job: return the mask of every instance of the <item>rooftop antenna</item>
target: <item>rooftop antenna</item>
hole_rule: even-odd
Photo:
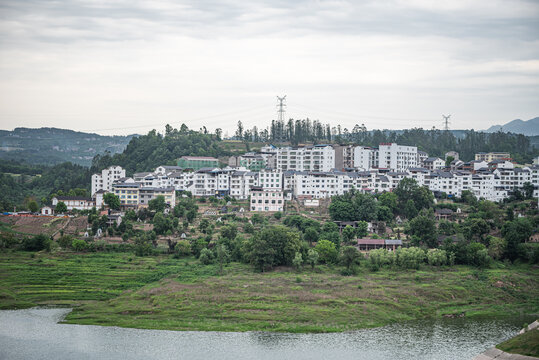
[[[449,120],[451,116],[452,115],[442,115],[442,116],[444,120],[444,130],[448,131],[449,129],[449,122],[450,124]]]
[[[285,98],[286,100],[286,95],[285,95],[282,97],[277,96],[279,103],[277,106],[278,108],[278,121],[281,122],[281,121],[284,122],[284,115],[285,111],[284,107],[286,107],[286,104],[284,104]]]

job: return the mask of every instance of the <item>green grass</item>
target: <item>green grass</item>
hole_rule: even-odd
[[[526,332],[510,339],[496,346],[499,349],[506,352],[516,354],[539,357],[539,329],[535,329]]]
[[[176,259],[168,257],[139,257],[129,254],[37,254],[33,259],[30,253],[13,252],[0,254],[0,308],[17,308],[38,305],[57,305],[74,306],[74,311],[64,320],[69,323],[90,324],[157,329],[190,330],[242,331],[332,332],[379,326],[398,321],[464,314],[468,316],[494,316],[518,314],[535,314],[539,312],[539,269],[525,265],[479,271],[473,268],[463,266],[441,269],[426,267],[422,271],[409,270],[384,270],[373,273],[362,267],[356,276],[346,277],[339,275],[340,267],[319,266],[315,271],[306,270],[301,274],[286,268],[267,273],[254,273],[249,265],[235,263],[228,265],[223,276],[218,276],[216,265],[203,266],[194,258]]]

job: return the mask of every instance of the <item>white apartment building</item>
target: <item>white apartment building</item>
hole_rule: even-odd
[[[411,167],[418,167],[418,152],[417,147],[399,145],[395,143],[383,143],[379,145],[379,168],[384,168],[396,171],[404,171]]]
[[[300,147],[290,147],[276,148],[276,168],[282,171],[292,170],[295,171],[329,171],[335,167],[335,151],[331,145],[315,145],[314,146]]]
[[[354,148],[353,154],[353,167],[361,171],[368,171],[375,168],[379,168],[379,153],[378,149],[369,147],[358,146]]]
[[[252,187],[250,190],[250,210],[253,211],[270,212],[274,212],[283,211],[284,207],[284,195],[282,190],[276,189],[264,189],[260,187]]]
[[[262,169],[258,174],[258,185],[264,189],[283,189],[283,172],[278,169]]]
[[[424,160],[423,161],[423,167],[430,171],[442,169],[445,167],[445,161],[440,158],[436,157],[429,157]]]
[[[244,199],[248,198],[251,187],[258,185],[258,181],[259,173],[249,171],[245,169],[238,169],[240,170],[235,170],[229,173],[230,177],[230,188],[229,195],[237,199]]]
[[[111,166],[108,168],[102,170],[101,174],[93,174],[91,178],[91,195],[93,196],[99,190],[112,191],[112,184],[120,179],[125,177],[126,175],[125,169],[119,166]]]

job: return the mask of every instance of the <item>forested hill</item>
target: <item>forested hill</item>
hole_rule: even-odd
[[[219,135],[189,130],[184,124],[180,130],[167,126],[164,137],[155,130],[150,131],[147,135],[137,137],[132,139],[123,153],[113,155],[109,154],[101,155],[97,155],[92,162],[92,169],[100,170],[111,165],[119,165],[125,168],[128,175],[142,171],[153,171],[158,165],[176,165],[176,160],[182,156],[211,156],[215,157],[224,156],[230,154],[220,145],[221,141]]]
[[[135,135],[123,136],[106,136],[64,129],[52,128],[17,128],[12,131],[0,130],[0,159],[23,161],[30,164],[41,165],[52,165],[68,161],[78,165],[90,166],[95,155],[106,152],[115,153],[121,153],[129,142]]]

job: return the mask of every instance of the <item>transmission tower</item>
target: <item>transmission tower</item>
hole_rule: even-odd
[[[449,129],[449,124],[450,124],[449,120],[451,116],[452,115],[442,115],[442,116],[444,120],[444,130],[448,131]]]
[[[277,106],[278,108],[278,121],[280,122],[284,122],[284,115],[285,111],[284,107],[286,107],[286,104],[284,104],[285,98],[286,100],[286,95],[282,97],[277,96],[279,103]]]

